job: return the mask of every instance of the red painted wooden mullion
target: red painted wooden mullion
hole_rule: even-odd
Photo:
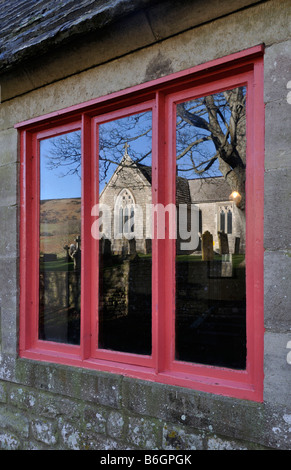
[[[166,357],[165,370],[170,371],[175,349],[175,270],[176,248],[176,239],[169,239],[169,225],[166,231],[165,248],[167,255],[165,259],[166,287],[167,291],[166,304],[165,306],[166,310],[165,326],[166,330]],[[165,103],[165,111],[167,118],[165,132],[166,149],[165,170],[165,179],[164,183],[165,187],[165,205],[172,204],[176,206],[176,158],[175,133],[172,129],[176,129],[176,114],[173,106],[170,105],[168,97],[167,96]],[[176,235],[177,233],[177,227],[175,227]]]
[[[32,155],[32,141],[31,137],[27,131],[23,131],[21,135],[20,148],[20,158],[21,162],[20,167],[20,177],[21,181],[20,190],[20,314],[20,332],[21,332],[19,345],[20,353],[32,347],[33,341],[32,333],[31,296],[32,292],[30,288],[29,264],[32,262],[29,258],[29,253],[26,248],[30,238],[32,238],[31,228],[32,226],[30,218],[31,216],[29,189],[31,177],[30,172],[30,167],[27,163],[26,155]]]
[[[153,363],[153,355],[149,356],[102,349],[98,345],[98,327],[99,321],[98,308],[99,298],[98,294],[99,274],[99,244],[97,240],[91,240],[94,247],[92,253],[94,261],[91,270],[92,280],[91,284],[92,292],[92,320],[91,324],[92,332],[92,342],[91,351],[92,357],[101,360],[115,361],[118,363],[124,363],[150,367]],[[153,108],[156,102],[152,100],[144,103],[127,102],[126,108],[120,107],[113,111],[108,112],[92,120],[93,124],[92,130],[94,143],[93,148],[93,165],[92,172],[94,180],[92,184],[93,188],[92,205],[98,204],[99,198],[99,126],[104,123],[149,110],[154,114]],[[90,222],[93,223],[93,217]]]
[[[169,293],[169,276],[169,272],[166,266],[168,255],[165,244],[165,240],[161,240],[157,238],[157,218],[152,216],[152,232],[153,280],[152,284],[153,294],[153,345],[155,354],[154,371],[157,375],[167,368],[167,350],[168,344],[167,340],[168,334],[167,321],[168,323],[167,306],[167,297]],[[167,119],[165,104],[165,95],[161,92],[156,93],[156,111],[154,114],[155,118],[153,122],[153,143],[155,147],[155,152],[153,152],[153,171],[152,192],[153,196],[152,201],[153,205],[161,204],[166,205],[167,167],[166,126]]]
[[[263,242],[264,238],[264,164],[265,112],[263,104],[264,85],[264,76],[263,63],[260,59],[254,62],[254,71],[250,80],[247,113],[247,176],[246,180],[247,188],[246,214],[247,224],[247,241],[251,248],[248,252],[248,258],[246,262],[246,274],[248,301],[247,307],[252,310],[247,319],[247,366],[251,379],[259,395],[263,397],[263,324],[264,288],[263,282],[264,276],[263,266],[264,248]]]
[[[94,357],[98,340],[98,319],[99,291],[98,287],[99,283],[99,241],[91,236],[91,228],[90,226],[91,248],[90,281],[91,315],[91,357]],[[91,200],[90,211],[99,201],[99,148],[98,127],[93,119],[91,125],[91,150],[92,148],[90,171],[90,186]],[[90,225],[92,225],[94,218],[90,215]]]
[[[92,184],[91,175],[92,171],[91,167],[92,157],[91,124],[91,119],[86,114],[82,114],[82,136],[81,140],[82,158],[82,175],[81,222],[81,307],[80,334],[81,356],[83,360],[88,359],[91,355],[91,299],[92,287],[91,283],[92,275],[91,268],[92,264],[91,237],[91,218],[92,196],[91,188]]]

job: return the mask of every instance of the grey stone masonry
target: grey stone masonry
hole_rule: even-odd
[[[84,372],[77,369],[65,367],[56,367],[19,361],[17,367],[16,381],[0,380],[0,449],[25,449],[120,450],[150,449],[177,450],[210,450],[214,449],[245,450],[262,450],[266,448],[288,449],[291,417],[291,409],[287,410],[285,406],[275,407],[266,404],[256,405],[248,402],[197,392],[190,390],[125,378],[106,373]]]
[[[291,363],[287,360],[291,338],[290,294],[291,258],[290,176],[291,160],[291,100],[287,99],[291,77],[291,0],[224,0],[138,1],[138,10],[135,2],[117,0],[108,2],[79,2],[83,14],[84,3],[88,9],[88,23],[78,24],[78,17],[63,19],[67,26],[62,32],[62,15],[55,16],[55,22],[44,32],[47,42],[41,43],[41,24],[47,23],[47,17],[20,14],[23,6],[49,8],[49,4],[70,4],[66,2],[1,2],[0,9],[3,14],[1,36],[3,40],[0,58],[1,65],[0,142],[0,436],[0,450],[135,450],[238,450],[291,449]],[[19,122],[31,119],[94,99],[230,55],[260,44],[265,44],[264,65],[265,138],[264,210],[264,396],[262,402],[255,402],[137,379],[120,375],[19,358],[19,256],[20,197],[19,138],[14,126]],[[19,9],[14,23],[19,33],[18,40],[9,25],[16,3]],[[89,12],[89,5],[94,3],[98,11],[98,23]],[[109,17],[98,9],[102,3],[108,3]],[[10,8],[5,18],[5,6],[10,3]],[[78,12],[78,4],[74,1],[74,13]],[[56,35],[48,37],[48,29]],[[118,4],[124,8],[118,13]]]

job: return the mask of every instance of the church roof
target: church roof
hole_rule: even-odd
[[[0,5],[0,73],[23,61],[39,55],[61,44],[65,44],[70,40],[100,29],[135,11],[154,3],[154,0],[61,0],[1,0]]]
[[[194,203],[211,202],[228,201],[231,190],[226,180],[222,177],[215,177],[199,178],[191,180],[178,176],[176,180],[176,200],[177,204],[187,204]],[[150,183],[151,183],[151,175],[152,171],[151,167],[139,164],[135,164]]]
[[[148,166],[137,163],[136,162],[136,166],[140,171],[149,183],[151,183],[152,175],[152,168]]]
[[[189,189],[188,180],[184,178],[180,177],[177,177],[176,182],[176,200],[177,204],[190,204],[191,202]],[[145,165],[137,164],[136,165],[137,167],[141,172],[147,180],[150,184],[151,182],[152,175],[152,171],[151,167]]]
[[[229,201],[230,188],[224,177],[217,177],[197,178],[192,180],[177,176],[176,179],[176,204],[185,204],[209,202]],[[121,170],[126,170],[126,168],[132,168],[136,171],[139,171],[150,185],[152,184],[152,169],[150,166],[139,163],[133,160],[128,153],[126,148],[121,164],[115,171],[111,177],[109,182],[101,193],[102,194],[105,189],[109,187],[115,175]]]

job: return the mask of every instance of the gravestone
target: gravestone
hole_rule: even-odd
[[[144,241],[144,248],[145,246],[144,250],[145,254],[150,254],[152,251],[152,240],[150,238],[146,238]]]
[[[213,260],[214,253],[213,252],[213,238],[212,234],[208,231],[205,231],[202,235],[202,260],[205,261],[209,261]]]
[[[122,240],[121,252],[121,256],[124,258],[128,256],[129,254],[129,240],[125,237],[123,237]]]
[[[105,237],[102,237],[100,240],[100,252],[105,256],[111,255],[111,241]]]
[[[226,277],[230,278],[233,277],[233,270],[232,255],[230,254],[225,256],[228,258],[224,260],[222,260],[221,265],[221,277],[227,278]]]
[[[81,239],[79,235],[75,240],[75,244],[73,243],[69,245],[66,245],[63,247],[66,252],[66,260],[67,262],[71,260],[73,260],[74,264],[74,270],[76,271],[80,271],[81,259],[81,248],[80,250]]]
[[[226,233],[219,231],[218,234],[219,247],[219,251],[221,255],[228,254],[229,252],[228,237]]]
[[[66,262],[69,262],[71,259],[69,252],[70,248],[69,245],[66,245],[63,247],[66,252],[66,254],[65,258]]]
[[[77,236],[76,240],[75,238],[75,245],[73,244],[70,245],[69,256],[73,259],[74,263],[74,270],[76,271],[80,271],[81,265],[81,250],[80,248],[81,240],[80,236]]]
[[[240,252],[240,237],[235,237],[235,245],[234,252],[235,254],[239,254]]]
[[[135,256],[136,254],[136,242],[135,238],[131,238],[129,241],[129,255],[131,256]]]

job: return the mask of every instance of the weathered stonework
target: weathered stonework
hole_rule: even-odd
[[[61,393],[50,390],[49,383],[40,390],[26,376],[31,386],[14,384],[1,380],[2,400],[0,406],[1,444],[2,448],[41,449],[66,449],[79,450],[92,449],[111,450],[115,449],[182,450],[217,450],[262,449],[266,448],[289,449],[291,410],[285,406],[275,407],[265,404],[258,405],[250,403],[168,386],[128,379],[121,379],[119,394],[118,411],[112,401],[105,405],[100,405],[97,400],[90,401],[83,398],[82,392],[76,390],[68,399],[68,391],[76,380],[81,379],[85,388],[86,378],[82,371],[67,368],[67,388]],[[108,374],[107,391],[110,396],[112,377]],[[93,374],[98,378],[98,372]]]
[[[88,42],[76,43],[51,51],[39,59],[31,58],[15,69],[1,75],[0,136],[0,209],[1,229],[0,252],[0,450],[84,449],[121,450],[139,449],[188,450],[291,449],[291,365],[287,363],[287,342],[291,341],[290,310],[290,148],[290,127],[291,105],[287,103],[287,82],[291,80],[290,2],[285,0],[218,2],[210,1],[206,9],[203,0],[175,2],[170,0],[165,2],[146,3],[146,8],[123,18],[88,38]],[[19,145],[17,132],[13,127],[16,123],[114,92],[174,72],[179,71],[262,43],[266,44],[264,89],[266,110],[265,147],[265,309],[264,402],[256,403],[133,379],[113,374],[25,360],[18,357],[19,301],[18,263],[19,259]]]

